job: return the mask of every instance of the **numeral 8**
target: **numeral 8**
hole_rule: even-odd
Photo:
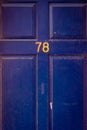
[[[49,43],[48,42],[44,42],[43,44],[42,51],[45,53],[49,52]]]

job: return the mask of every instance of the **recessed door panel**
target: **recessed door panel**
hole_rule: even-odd
[[[3,57],[2,60],[2,66],[3,64],[2,73],[2,96],[3,94],[2,101],[3,101],[2,106],[3,111],[2,112],[2,129],[5,130],[20,130],[18,129],[25,130],[35,130],[36,128],[36,57],[34,56],[22,57],[22,56],[20,57]]]
[[[10,39],[8,38],[15,39],[22,39],[20,38],[24,39],[35,38],[36,34],[36,11],[35,4],[33,3],[30,4],[30,3],[25,4],[21,3],[9,3],[11,4],[7,3],[9,4],[2,4],[1,11],[2,9],[2,26],[3,26],[2,28],[3,34],[2,38],[6,38]]]
[[[50,94],[49,98],[50,103],[49,103],[51,106],[52,103],[53,107],[53,108],[50,106],[51,111],[50,113],[51,115],[49,119],[50,121],[50,128],[53,130],[75,130],[80,129],[78,130],[83,130],[83,98],[84,80],[83,81],[84,73],[84,59],[86,59],[82,56],[50,56],[50,84],[49,88]]]
[[[61,3],[63,4],[56,3],[58,4],[50,4],[49,8],[50,12],[49,10],[50,18],[50,38],[57,39],[78,39],[78,38],[80,39],[85,38],[86,26],[86,6],[83,4],[67,4],[67,3],[65,4]]]

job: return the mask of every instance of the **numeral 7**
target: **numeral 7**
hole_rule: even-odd
[[[34,43],[38,45],[37,50],[37,52],[40,52],[40,48],[42,44],[42,42],[35,42],[37,43]]]

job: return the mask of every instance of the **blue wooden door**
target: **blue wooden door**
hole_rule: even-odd
[[[69,0],[1,0],[0,3],[0,130],[64,130],[87,130],[87,67],[87,5],[86,0],[75,0],[77,1]],[[46,44],[44,49],[44,43]]]

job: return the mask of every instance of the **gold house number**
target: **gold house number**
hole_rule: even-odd
[[[37,49],[37,53],[38,51],[39,53],[42,46],[42,50],[44,53],[48,53],[50,49],[49,44],[48,42],[35,42],[37,43],[34,43],[38,45]]]

